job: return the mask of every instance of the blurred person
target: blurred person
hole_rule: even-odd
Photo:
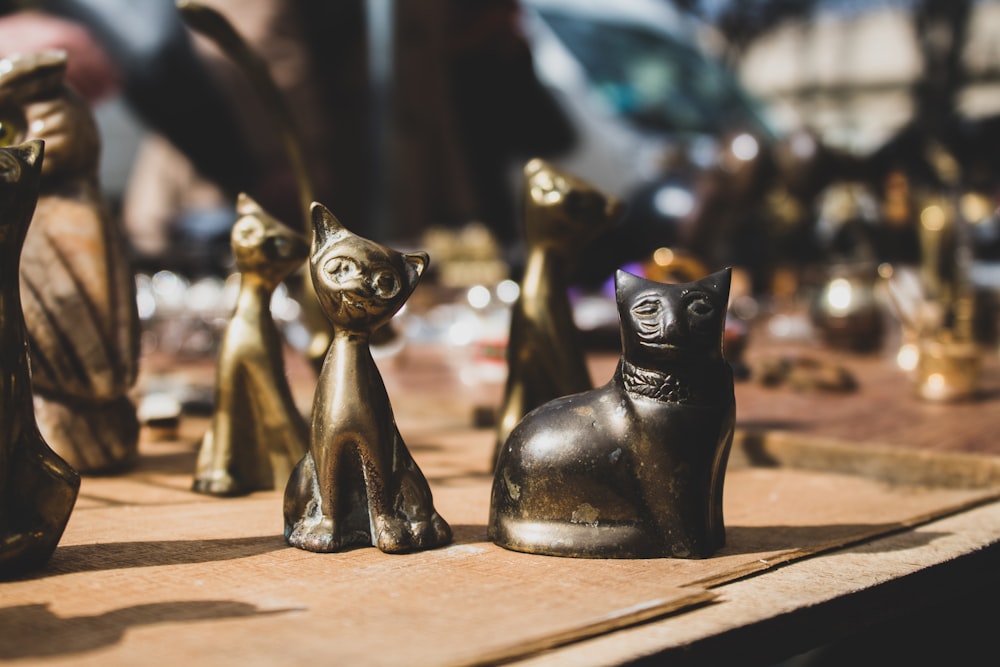
[[[317,3],[288,0],[205,0],[201,3],[220,12],[267,65],[297,127],[316,197],[354,230],[378,240],[416,240],[430,225],[460,226],[472,221],[484,222],[505,242],[518,236],[518,216],[510,173],[520,162],[570,147],[573,130],[535,76],[528,42],[520,32],[519,4],[512,0],[428,0],[418,3],[385,3],[391,27],[388,43],[372,43],[371,9],[363,0]],[[268,210],[293,225],[300,214],[295,181],[278,131],[241,69],[206,39],[196,35],[194,43],[234,105],[254,160],[263,174],[256,197]],[[181,173],[169,166],[184,155],[163,156],[172,149],[161,142],[147,155],[141,153],[137,170],[147,172],[129,199],[139,207],[156,180],[153,171]],[[379,81],[372,58],[391,58],[387,81]],[[188,187],[175,179],[174,191],[182,194]]]
[[[0,2],[0,57],[52,49],[65,51],[68,55],[66,80],[90,105],[98,104],[118,93],[120,89],[120,71],[104,48],[85,27],[76,22],[32,10],[4,14]]]
[[[317,3],[290,0],[205,0],[202,4],[220,11],[267,64],[297,127],[317,200],[327,204],[351,228],[378,239],[415,239],[430,225],[460,226],[472,221],[484,222],[506,243],[517,238],[519,224],[512,173],[526,159],[550,156],[572,144],[573,130],[535,76],[529,44],[520,32],[519,4],[514,0],[429,0],[419,3],[386,3],[392,27],[389,44],[370,44],[369,7],[363,0]],[[138,152],[122,208],[131,235],[151,253],[170,241],[164,227],[225,225],[216,213],[240,191],[247,191],[272,213],[292,225],[303,220],[294,176],[275,124],[241,70],[206,39],[187,30],[172,0],[40,0],[32,13],[89,35],[88,49],[69,49],[77,68],[104,53],[104,89],[92,85],[94,101],[117,90],[151,133]],[[372,78],[373,49],[386,49],[392,61],[386,88],[379,97]]]
[[[23,3],[0,0],[0,7],[6,10],[0,20],[23,26],[23,37],[14,49],[14,41],[0,40],[4,52],[34,48],[63,48],[68,51],[69,83],[88,99],[97,102],[111,92],[119,92],[140,121],[151,130],[163,135],[192,161],[200,173],[218,185],[231,196],[254,185],[255,175],[229,101],[194,48],[172,0],[146,0],[139,2],[124,0],[37,0],[27,4],[32,9],[16,11]],[[107,73],[101,75],[92,64],[99,59],[110,60],[113,67],[113,90]],[[78,36],[85,31],[91,43],[86,46]]]

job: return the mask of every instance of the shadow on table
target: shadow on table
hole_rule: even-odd
[[[126,568],[178,565],[232,560],[260,555],[289,547],[280,534],[264,536],[218,539],[121,542],[60,546],[46,568],[26,578],[38,578],[65,574]]]
[[[296,609],[260,610],[254,605],[234,601],[193,600],[135,605],[92,616],[60,617],[52,613],[46,604],[32,604],[0,607],[0,660],[53,657],[93,650],[112,645],[120,641],[127,629],[156,623],[206,621],[229,618],[256,617],[287,613]]]

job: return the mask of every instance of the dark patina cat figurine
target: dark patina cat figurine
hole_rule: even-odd
[[[43,149],[41,140],[0,149],[0,579],[43,566],[56,548],[75,504],[80,484],[79,474],[52,450],[40,434],[34,412],[28,346],[19,293],[19,272],[20,254],[32,216],[39,188]]]
[[[619,222],[624,209],[619,200],[598,190],[590,184],[563,171],[540,159],[533,159],[524,167],[525,193],[524,230],[527,248],[527,258],[518,299],[512,309],[507,355],[508,373],[499,417],[493,461],[511,430],[527,412],[557,397],[588,390],[593,387],[569,301],[568,288],[573,259],[587,243],[609,230]]]
[[[314,398],[310,437],[310,450],[294,470],[286,488],[284,507],[286,541],[293,546],[315,552],[332,552],[354,545],[373,545],[385,552],[395,553],[432,548],[451,541],[451,529],[434,509],[430,487],[399,434],[384,383],[370,351],[371,333],[389,321],[411,295],[429,261],[426,253],[403,254],[349,232],[322,204],[312,204],[313,243],[310,260],[311,275],[321,307],[333,326],[332,342],[322,366]]]
[[[100,135],[90,106],[65,83],[66,54],[55,50],[0,60],[0,121],[7,141],[44,140],[45,154],[39,197],[21,257],[21,298],[32,356],[34,393],[38,426],[51,447],[80,473],[115,473],[134,464],[138,458],[139,421],[130,394],[138,376],[140,331],[134,274],[128,260],[124,228],[112,215],[99,181]]]
[[[227,327],[218,356],[214,413],[211,427],[202,440],[193,486],[193,491],[216,495],[234,495],[284,487],[294,467],[308,451],[308,423],[297,409],[286,377],[282,339],[271,315],[270,304],[275,287],[303,264],[309,253],[309,244],[305,237],[284,225],[265,211],[249,196],[240,194],[237,204],[238,217],[231,232],[231,246],[241,281],[235,311]]]
[[[603,387],[553,400],[528,414],[512,432],[498,458],[492,493],[489,526],[489,538],[501,546],[517,551],[575,557],[633,558],[658,557],[703,558],[724,546],[723,483],[735,425],[735,404],[732,371],[723,354],[723,336],[732,270],[726,269],[693,282],[680,284],[658,283],[618,270],[615,279],[624,350],[613,378]]]

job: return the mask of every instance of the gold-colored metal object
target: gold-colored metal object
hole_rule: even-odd
[[[957,342],[930,338],[919,341],[914,385],[919,396],[926,400],[936,402],[950,402],[967,399],[978,391],[981,369],[980,351],[974,342]]]
[[[599,191],[594,186],[540,159],[533,159],[524,166],[525,192],[524,229],[527,256],[518,299],[512,308],[507,353],[508,374],[498,421],[494,460],[514,426],[531,410],[554,398],[591,389],[592,383],[568,297],[569,278],[573,260],[582,247],[619,223],[625,208],[617,198]]]
[[[830,267],[830,277],[818,292],[810,305],[810,317],[824,343],[830,347],[855,352],[873,352],[881,349],[885,335],[885,314],[880,303],[876,298],[874,288],[877,277],[874,267],[864,264],[854,266],[841,264]]]
[[[722,352],[731,274],[728,268],[691,283],[662,284],[618,270],[615,281],[624,350],[613,378],[602,387],[549,401],[524,417],[511,433],[498,458],[493,483],[488,531],[491,541],[511,550],[560,556],[610,558],[706,558],[724,545],[723,484],[735,426],[735,401],[732,371]]]
[[[284,97],[274,81],[267,64],[233,27],[225,17],[213,8],[190,0],[178,0],[177,7],[186,24],[200,34],[212,40],[245,74],[273,120],[278,131],[295,176],[303,218],[303,231],[310,233],[310,207],[315,198],[316,188],[306,162],[302,139]],[[330,342],[331,333],[328,322],[317,303],[313,285],[304,271],[289,285],[297,295],[303,309],[304,321],[312,337],[306,353],[318,371]]]
[[[80,484],[79,474],[52,450],[39,432],[34,412],[29,365],[29,350],[19,294],[19,259],[38,193],[42,166],[43,142],[34,141],[0,149],[0,567],[0,578],[8,578],[42,566],[48,561],[60,540],[76,500]]]
[[[289,275],[303,264],[309,253],[309,244],[305,237],[284,225],[265,211],[249,196],[241,193],[237,203],[238,218],[232,229],[231,244],[241,283],[235,311],[227,327],[218,356],[214,410],[211,428],[204,436],[198,458],[193,491],[216,495],[234,495],[284,487],[294,467],[308,451],[308,424],[296,407],[286,376],[281,335],[271,317],[270,304],[273,291]]]
[[[0,61],[0,117],[12,118],[10,141],[43,140],[46,146],[41,189],[21,257],[21,297],[32,357],[36,417],[42,434],[55,451],[80,473],[109,473],[127,468],[137,460],[139,427],[136,408],[129,395],[138,375],[140,332],[134,275],[129,262],[124,228],[111,215],[98,178],[100,136],[90,107],[65,83],[66,55],[62,51],[31,54]]]
[[[981,354],[975,337],[974,326],[976,303],[973,287],[968,275],[968,241],[962,236],[957,205],[945,196],[925,197],[920,215],[921,264],[916,276],[903,270],[886,269],[886,279],[895,312],[902,326],[902,344],[897,360],[910,373],[917,395],[926,400],[936,402],[951,402],[972,398],[978,390],[981,368]]]
[[[313,404],[309,452],[292,472],[284,499],[285,537],[289,544],[313,552],[332,552],[354,545],[369,544],[391,553],[433,548],[451,541],[451,529],[435,510],[429,485],[409,452],[397,428],[383,380],[373,358],[370,345],[373,332],[388,323],[413,292],[429,261],[427,253],[401,253],[349,232],[321,203],[312,205],[313,241],[309,264],[319,303],[333,326],[333,339],[320,373]]]

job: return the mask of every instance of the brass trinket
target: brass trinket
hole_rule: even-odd
[[[7,578],[42,566],[47,562],[60,540],[77,498],[80,482],[79,474],[50,448],[38,430],[33,405],[29,352],[19,293],[19,270],[20,254],[36,202],[42,168],[43,142],[34,141],[8,148],[0,148],[0,338],[0,412],[0,578]]]
[[[3,142],[43,139],[46,146],[39,197],[24,246],[21,261],[21,298],[31,351],[37,423],[45,439],[60,456],[81,473],[108,473],[131,466],[138,458],[139,425],[136,408],[129,395],[138,375],[140,334],[135,279],[128,260],[124,230],[112,216],[98,180],[100,138],[91,109],[64,81],[67,56],[62,52],[43,52],[0,60],[0,113],[5,131]]]
[[[582,247],[619,223],[624,209],[619,200],[598,190],[590,184],[563,171],[540,159],[533,159],[524,166],[525,191],[524,228],[527,256],[518,299],[512,308],[507,353],[508,373],[498,421],[494,459],[513,428],[528,412],[552,399],[592,388],[592,383],[569,300],[568,290],[573,258],[579,254]]]
[[[322,204],[312,204],[313,240],[309,267],[320,306],[332,325],[333,337],[320,373],[313,403],[309,452],[294,470],[286,488],[284,505],[285,537],[290,545],[316,552],[333,552],[355,545],[373,545],[385,552],[395,553],[433,548],[451,541],[451,529],[435,510],[429,485],[408,450],[396,426],[388,395],[370,348],[372,334],[391,319],[411,295],[429,261],[427,253],[401,253],[349,232]]]
[[[677,284],[658,283],[618,270],[615,279],[622,335],[622,355],[614,376],[605,386],[550,401],[527,415],[512,431],[496,462],[488,530],[491,541],[511,550],[559,556],[604,558],[707,557],[724,545],[723,483],[735,426],[735,402],[732,370],[723,355],[723,339],[731,276],[729,268],[694,282]]]
[[[271,315],[270,304],[273,291],[284,279],[303,264],[309,253],[309,243],[304,237],[276,220],[247,195],[241,194],[237,203],[238,218],[234,224],[231,235],[232,251],[240,277],[240,288],[234,313],[227,327],[218,356],[214,410],[211,428],[204,436],[198,458],[193,491],[216,495],[233,495],[284,487],[292,470],[308,449],[308,424],[296,407],[286,376],[281,335]]]
[[[910,373],[916,394],[922,399],[933,402],[953,402],[973,398],[979,390],[981,374],[981,355],[975,335],[976,300],[969,273],[969,249],[956,208],[946,197],[932,197],[925,200],[920,216],[921,263],[917,274],[904,268],[884,267],[883,271],[892,305],[902,327],[902,342],[897,358],[899,365]]]

